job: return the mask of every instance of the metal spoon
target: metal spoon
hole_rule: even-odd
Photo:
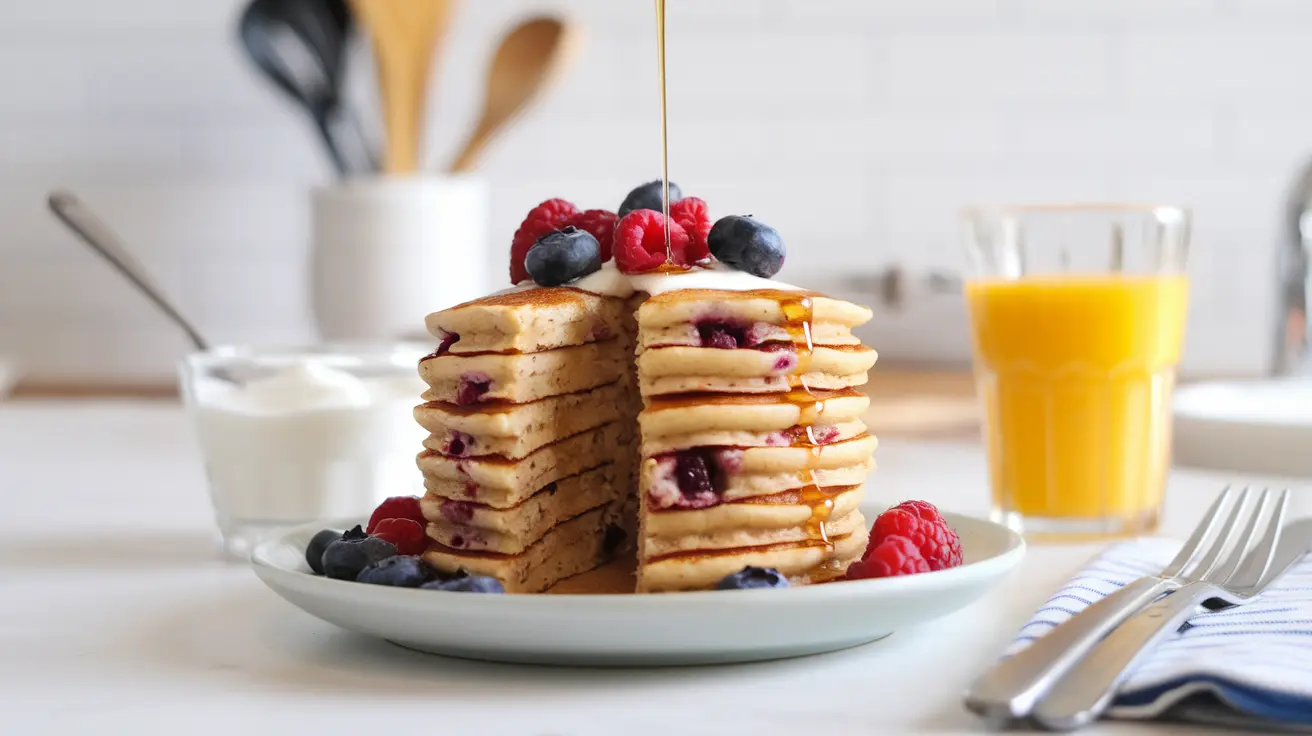
[[[185,332],[198,351],[206,351],[210,345],[188,319],[184,317],[155,281],[130,253],[122,240],[73,194],[65,191],[55,191],[48,195],[48,206],[55,216],[96,252],[104,258]]]
[[[253,0],[242,13],[239,24],[239,34],[248,55],[265,75],[309,113],[338,172],[342,175],[374,171],[376,164],[357,119],[341,101],[340,88],[351,19],[345,0]]]
[[[476,127],[450,166],[451,173],[463,173],[475,169],[487,144],[499,133],[555,80],[567,65],[578,45],[576,29],[555,17],[537,17],[521,23],[504,38],[496,51],[488,73],[482,114]]]

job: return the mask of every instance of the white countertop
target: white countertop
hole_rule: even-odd
[[[188,734],[293,733],[604,735],[651,733],[965,733],[981,727],[959,704],[959,695],[1058,584],[1099,548],[1095,545],[1033,546],[1021,567],[1005,584],[966,610],[866,646],[826,655],[755,665],[637,670],[585,670],[486,664],[421,654],[346,632],[307,616],[265,589],[246,566],[217,561],[204,480],[190,432],[178,405],[166,402],[0,402],[0,710],[10,733],[139,733],[182,729]],[[926,498],[953,510],[981,514],[988,508],[983,456],[975,446],[885,443],[869,490],[876,499]],[[1164,530],[1177,535],[1191,527],[1225,480],[1247,480],[1179,471],[1171,477]],[[1091,733],[1190,733],[1192,728],[1104,724]],[[1311,498],[1295,501],[1295,512],[1307,513]]]

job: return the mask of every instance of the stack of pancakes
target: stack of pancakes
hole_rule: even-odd
[[[860,419],[870,400],[854,387],[864,384],[877,356],[851,332],[872,317],[868,309],[807,291],[674,290],[647,299],[608,297],[568,287],[516,289],[429,315],[426,326],[442,345],[419,365],[429,389],[414,416],[431,433],[418,460],[428,490],[422,504],[432,543],[424,558],[436,568],[497,577],[510,592],[535,592],[604,563],[636,539],[638,592],[712,588],[722,578],[747,566],[774,567],[798,584],[837,577],[864,551],[867,535],[858,507],[876,443]]]
[[[541,592],[559,580],[593,568],[610,559],[632,537],[635,440],[634,417],[640,406],[633,376],[633,308],[627,301],[566,288],[518,290],[477,300],[428,316],[427,327],[442,345],[420,363],[419,373],[429,387],[414,417],[430,434],[418,459],[427,491],[422,503],[432,544],[423,557],[435,568],[450,573],[460,570],[498,578],[509,592]]]
[[[864,384],[877,355],[851,333],[872,317],[869,309],[809,292],[681,290],[663,293],[646,301],[638,311],[637,378],[646,407],[641,415],[640,517],[637,588],[641,592],[712,588],[722,578],[747,566],[774,567],[797,584],[838,577],[865,550],[865,521],[858,509],[863,481],[872,468],[876,442],[860,419],[870,400],[853,387]]]

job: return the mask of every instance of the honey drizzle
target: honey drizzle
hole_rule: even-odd
[[[812,300],[809,295],[785,292],[756,292],[760,295],[768,294],[775,298],[784,314],[786,327],[796,351],[797,363],[790,376],[790,389],[783,398],[798,407],[800,420],[807,406],[814,407],[814,419],[804,425],[805,442],[795,437],[792,445],[809,448],[807,465],[798,475],[802,484],[801,501],[811,507],[811,515],[806,525],[810,546],[823,546],[832,551],[834,546],[825,527],[833,508],[833,501],[815,482],[814,473],[824,449],[815,437],[812,425],[823,415],[824,402],[814,394],[805,381],[805,375],[810,371],[814,346],[811,333],[814,314]],[[674,264],[670,237],[669,218],[668,125],[666,83],[666,0],[654,0],[656,13],[658,65],[661,109],[663,216],[667,264]],[[832,557],[820,566],[820,570],[833,569]]]
[[[666,79],[666,45],[665,0],[655,0],[660,94],[662,155],[662,176],[663,198],[662,209],[667,263],[674,263],[669,224],[670,186],[668,166],[668,133]]]
[[[827,523],[834,506],[833,499],[815,482],[814,471],[819,465],[825,447],[815,438],[814,425],[824,416],[824,398],[818,396],[806,383],[805,376],[811,370],[814,345],[812,334],[814,307],[812,299],[805,295],[781,295],[776,298],[785,319],[785,327],[793,342],[797,357],[797,363],[790,376],[790,389],[783,398],[799,408],[799,420],[811,409],[813,418],[803,426],[803,432],[793,436],[791,445],[809,450],[806,465],[798,474],[798,480],[803,483],[800,493],[800,501],[809,506],[811,511],[806,527],[811,542],[817,546],[822,545],[832,550],[833,546],[828,534]]]

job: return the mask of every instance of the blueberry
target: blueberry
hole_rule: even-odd
[[[713,493],[715,489],[711,469],[706,457],[702,454],[694,452],[680,452],[676,457],[675,476],[678,487],[683,494],[690,497],[698,494]]]
[[[622,217],[631,211],[639,209],[649,209],[660,212],[664,210],[663,201],[664,188],[661,180],[656,180],[642,185],[629,192],[617,211],[617,216]],[[680,201],[683,197],[680,188],[673,182],[669,182],[669,194],[672,202]]]
[[[749,567],[725,577],[717,585],[717,589],[722,590],[772,588],[789,588],[789,582],[777,569],[769,568]]]
[[[325,574],[330,578],[354,581],[362,570],[370,564],[397,554],[397,548],[391,543],[378,537],[366,536],[362,538],[349,538],[349,531],[347,536],[329,545],[325,550],[322,561]]]
[[[596,238],[586,231],[567,226],[542,236],[530,249],[525,258],[525,267],[536,283],[542,286],[558,286],[575,280],[599,270],[601,266],[600,246]]]
[[[342,536],[343,539],[352,540],[365,538],[369,536],[362,526],[358,524],[345,532]]]
[[[748,216],[738,216],[730,215],[722,218],[715,223],[708,235],[708,245],[711,252],[718,260],[738,270],[765,278],[773,277],[782,267],[786,254],[784,242],[776,230]]]
[[[447,580],[439,580],[426,583],[420,586],[423,589],[456,592],[491,593],[505,593],[504,588],[501,582],[495,578],[484,576],[461,575]]]
[[[342,538],[344,533],[327,529],[316,533],[307,546],[305,554],[306,560],[313,572],[320,575],[324,574],[322,559],[324,552],[328,546]]]
[[[361,570],[356,578],[357,582],[398,587],[418,587],[432,579],[435,572],[417,556],[397,555],[373,562]]]

